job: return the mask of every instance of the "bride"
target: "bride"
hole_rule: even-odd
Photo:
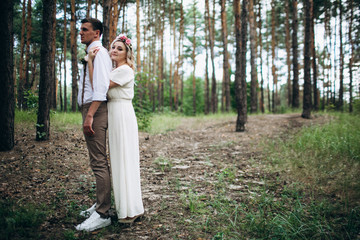
[[[126,223],[131,223],[144,214],[144,209],[142,200],[140,178],[139,148],[138,131],[138,126],[132,102],[134,95],[134,55],[131,40],[124,35],[118,35],[111,44],[110,55],[114,68],[110,74],[110,84],[108,94],[108,119],[109,145],[113,190],[116,210],[119,222]],[[94,48],[89,51],[89,59],[88,61],[90,81],[92,81],[93,67],[92,63],[99,48]]]

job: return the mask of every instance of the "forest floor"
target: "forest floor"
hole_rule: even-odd
[[[236,116],[229,116],[222,118],[207,119],[189,118],[184,120],[174,129],[158,134],[140,133],[141,175],[143,199],[146,215],[132,225],[119,224],[113,215],[113,224],[107,228],[90,233],[75,232],[74,226],[85,220],[77,215],[82,210],[92,205],[95,197],[94,177],[89,166],[87,150],[80,126],[76,125],[52,129],[51,140],[43,142],[36,142],[34,127],[24,124],[17,124],[15,137],[16,145],[12,151],[0,153],[0,192],[2,199],[8,199],[19,205],[30,204],[37,208],[43,208],[46,214],[35,235],[29,238],[50,239],[212,239],[217,233],[205,228],[195,228],[195,222],[206,222],[206,216],[196,212],[191,204],[192,196],[203,202],[210,200],[217,194],[217,184],[219,180],[219,173],[233,173],[233,183],[225,185],[227,198],[240,203],[256,195],[256,186],[263,186],[265,181],[276,181],[280,173],[269,172],[263,151],[264,141],[269,139],[284,138],[303,126],[314,124],[322,124],[330,120],[324,115],[314,116],[311,120],[302,119],[299,113],[276,115],[253,115],[249,117],[245,132],[234,132]],[[282,188],[286,181],[275,187],[274,191]]]

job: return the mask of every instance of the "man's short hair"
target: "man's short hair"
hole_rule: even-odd
[[[97,19],[93,18],[86,18],[82,20],[81,23],[87,23],[87,22],[91,23],[91,24],[93,28],[93,30],[99,30],[100,32],[100,36],[102,35],[103,31],[103,25],[101,21]]]

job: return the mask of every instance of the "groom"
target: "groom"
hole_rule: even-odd
[[[80,31],[81,43],[86,45],[87,54],[92,47],[100,47],[93,64],[94,68],[93,75],[93,83],[90,82],[89,73],[86,62],[81,72],[78,96],[78,103],[81,109],[83,120],[83,130],[90,158],[90,164],[96,179],[96,203],[89,209],[80,213],[81,216],[91,216],[75,228],[78,230],[92,231],[107,226],[111,224],[111,220],[109,216],[109,211],[111,203],[111,191],[110,172],[107,159],[106,148],[106,133],[108,121],[106,97],[109,86],[110,80],[109,74],[112,68],[112,64],[107,50],[102,45],[100,41],[100,37],[103,31],[103,25],[99,20],[92,18],[86,18],[81,21],[81,27]]]

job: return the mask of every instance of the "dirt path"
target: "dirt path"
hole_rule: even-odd
[[[191,223],[191,215],[182,202],[181,197],[183,193],[195,192],[200,196],[204,196],[204,201],[216,193],[214,183],[219,172],[235,168],[235,183],[227,186],[229,198],[238,201],[251,197],[252,192],[246,187],[250,185],[263,185],[264,167],[261,162],[262,157],[261,142],[264,138],[272,138],[283,135],[293,129],[305,125],[321,123],[328,121],[320,115],[310,120],[300,119],[299,114],[286,114],[282,115],[258,115],[249,117],[246,132],[240,133],[234,132],[234,117],[200,122],[195,118],[190,118],[175,130],[164,134],[151,135],[140,132],[142,188],[146,215],[142,220],[131,226],[115,224],[105,229],[91,234],[74,232],[74,226],[84,219],[77,216],[80,209],[91,205],[94,197],[94,178],[88,165],[87,152],[80,127],[73,127],[60,131],[53,131],[51,141],[40,143],[34,141],[35,137],[34,130],[23,126],[16,126],[16,146],[11,152],[0,153],[1,179],[0,192],[3,199],[11,199],[19,203],[33,203],[37,205],[44,204],[48,212],[45,223],[40,226],[41,239],[64,239],[64,233],[82,239],[96,238],[107,239],[191,239],[195,237],[210,238],[215,233],[192,233],[185,225],[179,224],[179,218]]]

